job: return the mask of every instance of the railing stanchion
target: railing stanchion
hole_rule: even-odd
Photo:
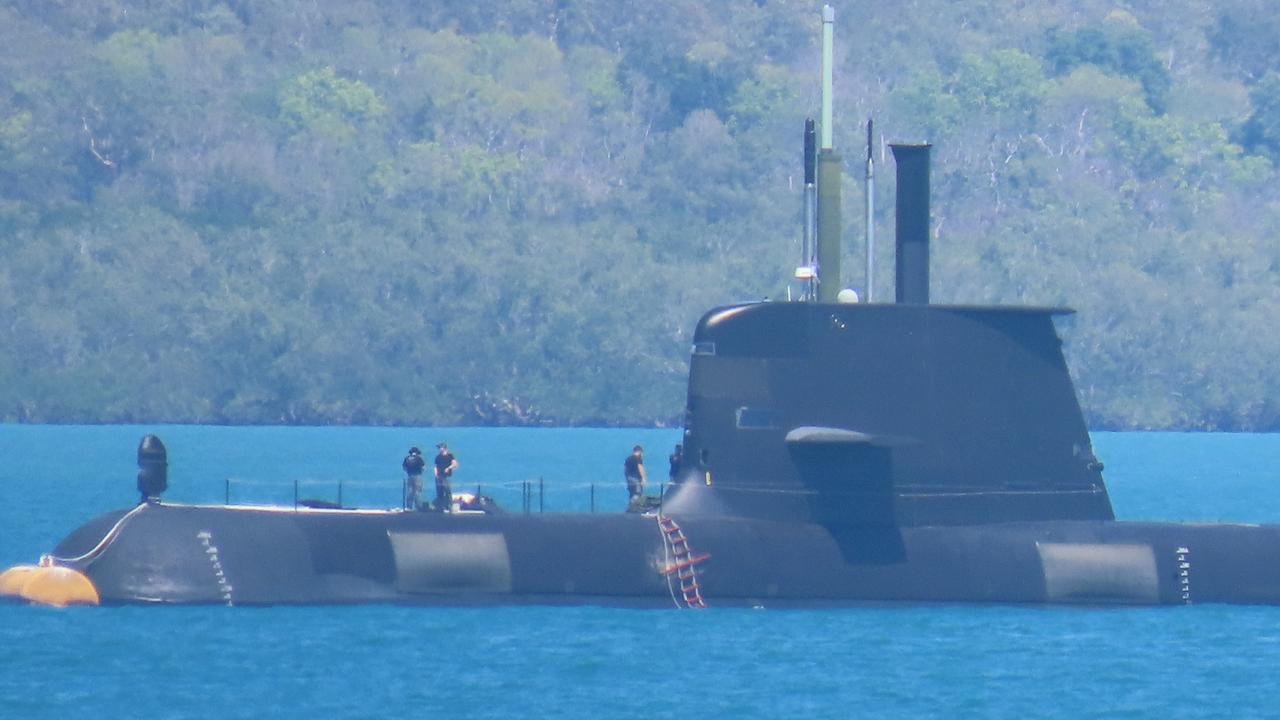
[[[539,479],[539,511],[540,513],[544,512],[544,482],[542,476]]]
[[[230,505],[230,487],[231,479],[229,478],[225,478],[224,497],[224,505]]]
[[[595,484],[591,482],[590,487],[590,512],[593,513],[595,512]]]
[[[337,504],[340,509],[343,505],[343,481],[340,479],[338,482],[338,493]]]
[[[294,509],[296,512],[298,508],[299,486],[299,480],[295,479],[293,484],[294,490]]]

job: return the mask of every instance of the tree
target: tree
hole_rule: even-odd
[[[1272,71],[1267,73],[1250,91],[1249,96],[1253,110],[1241,129],[1241,143],[1251,152],[1267,155],[1274,163],[1280,163],[1280,73]]]
[[[1048,47],[1044,57],[1055,75],[1063,75],[1082,65],[1091,64],[1105,71],[1130,77],[1141,84],[1145,101],[1157,114],[1165,112],[1172,80],[1167,70],[1157,57],[1151,38],[1131,16],[1122,13],[1109,16],[1108,21],[1101,24],[1088,26],[1069,32],[1053,27],[1048,32]]]

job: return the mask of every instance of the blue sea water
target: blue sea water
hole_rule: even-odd
[[[350,607],[43,608],[0,604],[0,718],[382,718],[387,717],[530,718],[767,718],[788,717],[1019,718],[1280,717],[1274,672],[1280,667],[1280,607],[1097,608],[948,605],[867,606],[832,610],[711,609],[707,612],[535,607],[466,608]],[[292,503],[295,479],[303,496],[334,499],[340,481],[345,502],[386,507],[399,502],[399,461],[410,443],[427,448],[446,438],[462,464],[457,485],[477,484],[508,507],[520,507],[520,482],[542,479],[547,510],[590,509],[592,483],[598,511],[618,511],[626,501],[619,466],[633,443],[646,445],[651,473],[665,475],[665,455],[679,435],[671,430],[132,427],[43,427],[0,425],[0,568],[34,560],[74,527],[97,513],[133,504],[134,450],[143,432],[158,432],[170,449],[172,501],[221,502],[228,490],[240,502]],[[1280,522],[1280,435],[1095,434],[1117,515],[1124,519]]]

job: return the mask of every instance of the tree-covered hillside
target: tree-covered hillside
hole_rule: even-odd
[[[784,294],[800,239],[800,129],[817,109],[818,2],[791,0],[514,0],[504,3],[389,0],[106,0],[91,3],[0,0],[0,421],[276,423],[677,423],[682,410],[690,331],[699,314],[715,304]],[[836,137],[846,161],[844,267],[861,267],[861,146],[866,118],[874,116],[885,140],[934,142],[934,296],[939,302],[1065,304],[1081,310],[1063,331],[1092,426],[1280,429],[1280,334],[1271,329],[1280,306],[1280,9],[1267,0],[1025,2],[914,0],[837,5]],[[892,164],[881,152],[878,289],[892,288]]]

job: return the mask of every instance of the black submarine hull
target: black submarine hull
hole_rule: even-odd
[[[89,552],[114,528],[112,542],[79,569],[93,582],[104,604],[155,603],[240,605],[382,603],[427,604],[591,604],[658,607],[727,606],[789,607],[887,601],[1111,604],[1280,603],[1280,526],[1204,525],[1102,521],[1015,522],[961,527],[841,527],[743,518],[624,514],[443,514],[391,511],[306,510],[150,504],[100,517],[72,533],[55,551],[62,559]],[[672,534],[686,539],[686,553],[672,552]],[[693,598],[680,584],[697,586]]]

